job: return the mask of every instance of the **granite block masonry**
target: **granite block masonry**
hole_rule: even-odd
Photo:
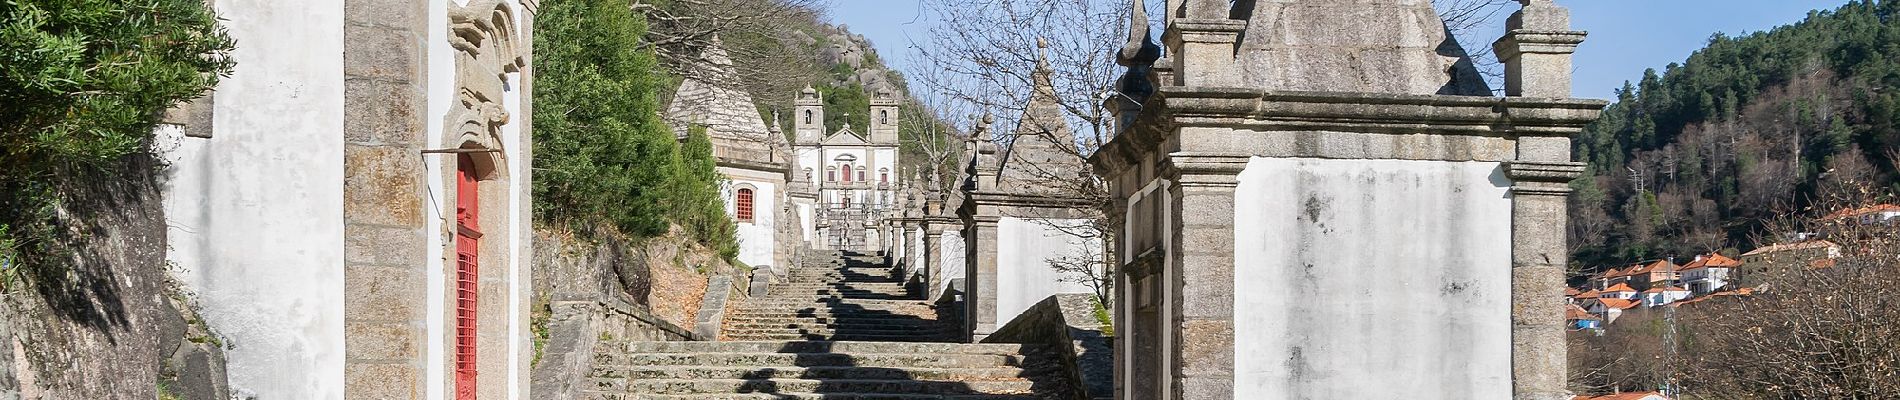
[[[1128,69],[1111,101],[1117,135],[1089,160],[1110,185],[1111,212],[1120,213],[1115,305],[1118,399],[1370,398],[1509,398],[1525,400],[1567,399],[1560,294],[1566,256],[1564,204],[1568,181],[1581,174],[1582,165],[1571,161],[1570,138],[1596,117],[1605,102],[1569,98],[1569,57],[1585,33],[1570,31],[1564,9],[1548,0],[1525,0],[1494,49],[1506,64],[1505,97],[1494,96],[1427,1],[1171,1],[1160,47],[1150,36],[1141,1],[1136,0],[1129,35],[1118,57]]]

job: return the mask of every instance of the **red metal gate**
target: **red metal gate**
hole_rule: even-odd
[[[479,240],[482,235],[479,229],[479,187],[472,158],[462,154],[458,159],[456,191],[457,195],[457,220],[456,250],[457,256],[455,322],[455,382],[457,400],[475,400],[476,379],[478,259]]]

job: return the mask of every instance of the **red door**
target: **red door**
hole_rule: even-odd
[[[457,222],[456,249],[457,259],[455,287],[456,304],[455,313],[455,380],[457,400],[475,400],[476,376],[478,251],[481,234],[479,230],[479,186],[471,157],[463,154],[458,160],[456,191],[457,195]]]

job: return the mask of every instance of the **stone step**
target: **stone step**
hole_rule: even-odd
[[[751,393],[671,395],[592,392],[584,392],[585,399],[594,400],[1037,400],[1042,398],[1029,395],[1004,395],[990,394],[968,395],[904,394],[821,393]]]
[[[839,334],[874,335],[886,335],[899,336],[909,333],[939,333],[951,330],[947,323],[934,326],[898,326],[878,324],[859,324],[839,326],[834,326],[819,324],[800,324],[795,326],[754,325],[744,326],[727,325],[725,332],[732,335],[755,333],[760,334],[767,334],[784,332],[788,333],[834,335]]]
[[[855,334],[837,334],[833,335],[813,334],[781,333],[757,333],[729,334],[725,337],[729,340],[758,341],[868,341],[891,342],[929,343],[942,342],[955,342],[961,340],[961,335],[950,333],[911,332],[900,335],[881,334],[877,335]]]
[[[619,377],[631,379],[851,379],[855,380],[874,379],[897,380],[906,379],[946,381],[976,381],[1018,379],[1026,376],[1027,372],[1019,367],[961,368],[950,369],[940,368],[909,368],[819,367],[776,366],[758,367],[672,366],[610,366],[595,369],[595,377]]]
[[[1029,394],[1033,382],[1024,380],[952,382],[909,380],[830,380],[808,379],[673,379],[638,380],[603,378],[595,378],[595,390],[609,390],[640,394],[686,394],[752,392],[777,393],[783,392],[800,393],[844,392],[851,393],[905,394]]]
[[[819,317],[752,316],[733,316],[726,319],[727,326],[747,326],[751,325],[770,326],[788,326],[794,324],[812,324],[834,326],[872,325],[893,326],[929,326],[947,323],[948,321],[918,318],[913,316],[899,317],[861,317],[857,318]]]
[[[967,354],[937,354],[929,353],[907,354],[773,353],[672,353],[615,355],[610,353],[596,354],[596,364],[642,366],[692,366],[696,365],[727,366],[793,365],[798,366],[851,366],[897,368],[915,367],[924,368],[974,368],[1008,366],[1021,366],[1024,358],[1019,355]]]
[[[865,341],[842,342],[820,341],[726,341],[722,342],[706,341],[617,341],[605,343],[612,348],[633,353],[657,354],[680,353],[774,353],[797,354],[917,354],[921,353],[938,354],[1011,355],[1016,355],[1034,349],[1033,345],[986,343],[982,344],[885,342]]]

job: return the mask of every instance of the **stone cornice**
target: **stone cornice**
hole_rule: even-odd
[[[978,206],[1007,207],[1060,208],[1093,208],[1093,203],[1085,198],[1031,195],[990,191],[971,191],[968,195],[971,204]]]
[[[1525,53],[1538,54],[1573,54],[1577,48],[1587,37],[1587,32],[1577,31],[1561,31],[1518,29],[1509,31],[1493,44],[1494,49],[1502,59],[1508,60]]]
[[[1200,127],[1271,131],[1293,131],[1509,138],[1532,136],[1566,137],[1577,134],[1600,114],[1607,101],[1582,99],[1424,95],[1333,92],[1281,91],[1239,88],[1163,86],[1132,125],[1090,157],[1100,173],[1110,171],[1141,161],[1140,155],[1154,150],[1178,129]]]
[[[773,172],[782,174],[787,172],[791,169],[787,163],[771,163],[724,157],[716,157],[716,165],[722,167],[728,167],[759,171]]]
[[[1585,168],[1585,164],[1578,162],[1536,162],[1517,161],[1504,164],[1506,177],[1514,181],[1523,182],[1544,182],[1563,183],[1568,182],[1583,175]]]

